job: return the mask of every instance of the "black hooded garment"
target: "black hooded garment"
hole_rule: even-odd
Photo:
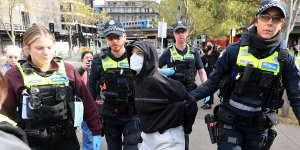
[[[163,132],[168,129],[177,127],[184,124],[185,131],[190,133],[198,110],[197,105],[194,101],[194,97],[193,97],[186,91],[184,86],[178,81],[169,78],[161,74],[157,71],[158,65],[158,58],[156,50],[153,45],[147,42],[143,41],[138,41],[133,44],[133,46],[144,52],[144,60],[143,67],[141,71],[137,76],[135,83],[135,104],[136,110],[140,118],[142,131],[146,133]],[[187,103],[191,103],[188,106]]]

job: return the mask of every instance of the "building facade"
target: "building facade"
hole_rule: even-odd
[[[44,26],[49,29],[49,23],[51,22],[55,23],[55,30],[59,32],[63,32],[61,28],[61,23],[59,15],[59,9],[58,5],[57,0],[49,0],[45,1],[33,0],[25,0],[25,3],[16,3],[16,5],[12,11],[13,17],[12,21],[15,32],[16,41],[16,45],[21,47],[22,43],[23,35],[27,28],[31,26],[32,24],[36,24]],[[1,0],[0,9],[0,51],[3,52],[3,49],[8,45],[12,44],[12,43],[6,31],[11,31],[10,25],[9,10],[8,8],[9,4],[9,0]]]
[[[157,10],[153,9],[153,7],[156,3],[156,1],[154,0],[105,0],[101,10],[103,10],[112,18],[121,22],[133,21],[142,20],[150,20],[154,22],[157,22],[158,16],[159,14]]]

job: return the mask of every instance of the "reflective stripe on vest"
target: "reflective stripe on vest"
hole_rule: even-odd
[[[297,55],[295,55],[295,50],[292,50],[293,53],[296,61],[297,68],[299,68],[300,66],[300,52],[297,53]]]
[[[102,66],[105,72],[107,69],[120,68],[129,68],[129,65],[127,57],[120,61],[115,61],[111,58],[108,56],[107,56],[103,59],[101,59],[102,63]]]
[[[173,61],[180,60],[178,61],[185,60],[190,60],[194,59],[194,55],[190,53],[190,48],[188,44],[187,47],[187,51],[185,55],[183,56],[178,53],[175,47],[175,46],[174,44],[172,48],[170,48],[170,50],[171,56]]]
[[[69,84],[69,81],[66,74],[65,67],[63,61],[60,61],[59,64],[59,69],[54,72],[51,76],[47,77],[43,77],[39,75],[35,72],[31,72],[30,74],[26,74],[23,70],[22,66],[18,63],[17,62],[17,67],[18,67],[22,75],[24,82],[24,86],[30,88],[33,86],[50,85],[57,85],[62,84],[66,86],[70,85]]]
[[[8,117],[1,114],[0,115],[0,122],[6,122],[14,126],[18,125],[17,124],[17,123],[10,119]]]
[[[250,53],[248,51],[248,46],[242,46],[244,47],[240,47],[238,56],[236,64],[239,66],[246,67],[248,63],[252,64],[253,66],[253,68],[255,68],[266,71],[273,72],[275,76],[276,75],[279,73],[280,67],[278,60],[277,61],[278,56],[278,52],[276,51],[270,56],[263,59],[258,59]]]

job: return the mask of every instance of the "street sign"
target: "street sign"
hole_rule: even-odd
[[[158,25],[158,37],[164,38],[168,37],[166,36],[167,34],[167,23],[165,22],[159,22]]]

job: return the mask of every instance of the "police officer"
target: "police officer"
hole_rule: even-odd
[[[72,65],[65,63],[60,58],[54,58],[55,50],[54,48],[55,40],[51,32],[47,29],[38,25],[33,25],[24,33],[23,48],[24,52],[28,54],[28,60],[19,63],[14,67],[6,72],[6,77],[8,81],[8,95],[2,107],[1,112],[16,121],[21,128],[24,129],[28,137],[29,145],[32,149],[42,150],[65,149],[70,149],[79,150],[80,148],[75,132],[75,127],[80,125],[83,118],[87,123],[93,135],[93,141],[94,149],[100,149],[99,144],[102,125],[99,118],[95,103],[87,88],[81,80],[79,75]]]
[[[181,82],[185,87],[188,91],[190,91],[197,87],[196,86],[195,82],[194,84],[196,73],[198,71],[200,78],[201,82],[205,82],[207,78],[207,76],[202,63],[199,53],[199,51],[193,48],[188,44],[186,42],[188,35],[187,27],[185,23],[181,21],[178,21],[173,27],[173,34],[175,38],[176,42],[171,46],[165,50],[161,56],[159,58],[159,68],[163,68],[166,64],[168,68],[170,68],[174,67],[175,71],[175,74],[171,76],[170,77]]]
[[[108,147],[108,150],[121,150],[123,145],[123,150],[138,150],[137,144],[141,142],[139,124],[139,118],[138,118],[134,108],[134,92],[133,81],[135,74],[135,72],[129,68],[128,50],[125,46],[126,35],[122,24],[116,20],[108,20],[104,26],[104,35],[109,47],[102,49],[102,51],[99,55],[95,55],[92,65],[90,76],[88,81],[89,89],[94,97],[98,99],[104,97],[104,105],[100,105],[99,110],[103,117],[105,134]]]
[[[299,46],[298,47],[295,43],[294,45],[291,50],[291,51],[294,56],[296,60],[296,64],[299,69],[300,65],[300,59]]]
[[[200,78],[200,79],[202,83],[206,81],[207,80],[207,76],[202,63],[199,52],[198,50],[193,48],[188,44],[186,42],[188,34],[187,27],[185,23],[181,21],[178,21],[173,27],[173,34],[175,38],[176,41],[177,42],[165,50],[161,56],[159,58],[159,68],[161,68],[166,65],[167,65],[168,68],[174,68],[175,72],[173,75],[169,76],[171,78],[181,82],[183,84],[187,91],[190,91],[196,88],[195,80],[196,72],[198,71]],[[186,135],[186,150],[188,150],[189,141],[188,139],[188,135]]]
[[[300,120],[300,80],[299,71],[296,66],[294,56],[288,54],[286,44],[281,38],[281,31],[284,26],[286,15],[286,6],[283,1],[273,0],[264,0],[261,4],[257,12],[254,20],[254,24],[249,30],[247,35],[242,35],[240,41],[227,47],[225,51],[216,63],[216,68],[211,74],[207,81],[191,92],[197,99],[202,98],[214,92],[220,87],[220,93],[223,99],[220,105],[214,109],[214,116],[206,116],[207,123],[211,123],[216,119],[218,123],[216,132],[211,134],[212,141],[217,141],[219,149],[233,150],[248,149],[254,150],[269,149],[276,135],[276,131],[270,128],[279,123],[277,111],[282,105],[282,97],[283,89],[285,88],[297,119]]]

